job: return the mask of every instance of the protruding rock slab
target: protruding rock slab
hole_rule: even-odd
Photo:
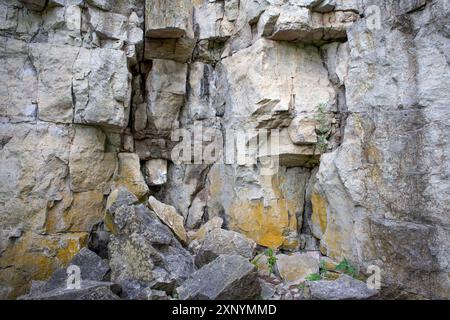
[[[192,0],[158,0],[156,1],[146,1],[145,16],[145,31],[146,37],[155,38],[179,38],[185,36],[193,38],[192,20],[193,14]]]
[[[307,287],[306,294],[308,298],[316,300],[362,300],[369,299],[377,295],[378,291],[373,289],[369,289],[365,282],[355,279],[343,273],[338,280],[334,281],[324,280],[307,282],[306,289]]]
[[[199,267],[211,262],[219,256],[223,254],[234,255],[239,255],[244,257],[247,259],[252,259],[254,255],[256,244],[255,242],[236,232],[222,229],[214,229],[206,236],[200,249],[196,256],[195,262]]]
[[[164,59],[173,60],[177,62],[185,63],[191,58],[194,48],[195,44],[195,40],[184,37],[176,39],[166,39],[146,38],[145,43],[144,59]]]
[[[210,300],[255,299],[259,297],[261,288],[258,279],[256,269],[247,259],[237,255],[221,255],[215,260],[194,273],[177,289],[180,299],[185,300]]]
[[[179,215],[174,207],[163,203],[159,201],[155,198],[151,196],[148,201],[149,206],[156,214],[160,218],[162,222],[166,224],[183,243],[187,243],[187,237],[186,232],[184,228],[184,220],[183,216]]]
[[[119,163],[118,172],[115,178],[115,184],[124,186],[134,194],[137,198],[141,198],[147,194],[149,190],[142,173],[140,169],[140,163],[138,155],[133,153],[118,153]]]
[[[276,256],[277,259],[276,266],[281,277],[284,281],[288,282],[297,283],[305,279],[308,275],[319,272],[319,259],[309,254],[303,253],[295,253],[291,255],[280,254]]]

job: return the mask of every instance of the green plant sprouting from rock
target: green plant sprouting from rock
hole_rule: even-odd
[[[277,259],[274,253],[273,249],[269,248],[265,250],[264,253],[259,255],[254,259],[250,262],[258,269],[258,262],[264,254],[268,259],[267,260],[267,266],[269,275],[273,274],[274,272],[274,270]]]
[[[326,279],[330,279],[330,273],[333,274],[333,270],[329,270],[326,266],[326,262],[322,259],[319,266],[319,273],[313,273],[309,275],[305,278],[305,280],[310,281],[317,281]],[[354,278],[358,278],[358,273],[356,267],[350,264],[348,260],[345,257],[334,269],[334,271],[348,275]]]
[[[356,278],[358,274],[357,273],[357,269],[349,263],[349,261],[345,258],[335,267],[336,271],[339,271],[348,275],[354,278]]]
[[[268,259],[267,261],[269,274],[272,274],[274,270],[275,265],[277,260],[276,256],[274,254],[273,250],[270,248],[269,248],[265,251],[265,255],[269,258]]]
[[[326,103],[320,103],[317,107],[316,109],[315,120],[317,122],[316,129],[317,139],[317,143],[316,145],[318,149],[321,153],[324,153],[328,148],[328,141],[327,139],[329,131],[330,130],[328,124],[326,112]]]
[[[322,275],[319,273],[315,273],[308,275],[305,279],[305,280],[310,281],[318,281],[323,279]]]

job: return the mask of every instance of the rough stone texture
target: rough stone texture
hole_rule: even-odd
[[[276,262],[276,266],[281,278],[287,282],[298,283],[304,279],[311,274],[318,273],[319,271],[319,260],[310,254],[306,253],[295,253],[291,255],[280,254],[276,255],[277,260]]]
[[[204,224],[196,231],[194,233],[191,238],[198,241],[203,241],[206,235],[215,229],[221,228],[223,224],[223,219],[219,217],[215,217],[210,220]]]
[[[169,130],[177,126],[178,116],[180,109],[184,103],[184,96],[186,89],[187,65],[185,64],[167,60],[153,60],[152,69],[147,79],[148,101],[148,108],[147,112],[148,120],[148,125],[158,131]]]
[[[168,227],[161,223],[156,215],[143,205],[123,206],[116,210],[114,218],[116,233],[112,236],[109,246],[111,273],[111,280],[120,283],[128,294],[132,294],[136,290],[140,290],[146,287],[163,290],[171,293],[175,287],[185,280],[194,270],[193,258],[181,245]]]
[[[255,299],[259,297],[260,291],[260,286],[255,268],[247,259],[237,255],[221,255],[215,260],[197,271],[178,288],[177,291],[181,300],[214,300]]]
[[[126,188],[122,186],[117,187],[119,188],[113,190],[108,197],[106,204],[106,211],[111,214],[114,214],[116,210],[122,206],[130,206],[138,203],[138,198]]]
[[[120,293],[120,287],[115,284],[106,282],[82,281],[80,289],[76,289],[58,288],[48,292],[32,294],[19,297],[20,300],[118,300],[121,298],[116,294]]]
[[[133,193],[137,198],[142,198],[147,194],[149,190],[142,173],[140,169],[140,165],[139,158],[136,154],[130,153],[118,153],[118,170],[114,180],[116,185],[123,186]]]
[[[134,11],[143,19],[143,2],[139,0],[116,3],[101,1],[14,1],[0,1],[0,61],[0,215],[1,219],[0,230],[0,298],[14,298],[27,292],[31,280],[47,280],[54,271],[65,266],[77,252],[88,244],[89,233],[97,228],[103,217],[105,196],[110,192],[111,181],[117,166],[117,153],[120,147],[120,131],[127,125],[131,90],[131,75],[122,46],[127,40],[128,21],[127,17]],[[74,125],[73,122],[87,124],[91,126]],[[92,6],[112,12],[101,12]],[[109,25],[104,23],[109,18]]]
[[[77,123],[92,124],[121,129],[127,125],[129,114],[129,105],[131,93],[131,79],[126,62],[126,56],[124,52],[118,50],[106,49],[99,49],[89,50],[81,48],[73,67],[74,78],[73,81],[73,92],[75,103],[74,121]]]
[[[207,233],[220,227],[244,234],[261,246],[288,251],[316,251],[338,262],[345,258],[364,272],[372,264],[382,269],[382,284],[397,297],[449,298],[448,142],[449,64],[449,3],[444,0],[263,0],[192,1],[96,0],[77,1],[0,0],[0,298],[14,298],[27,292],[32,280],[47,280],[55,270],[65,267],[78,250],[87,245],[105,258],[108,240],[116,252],[116,265],[125,261],[129,275],[122,283],[126,298],[150,298],[156,287],[171,294],[176,286],[191,273],[170,271],[168,260],[141,258],[154,250],[187,253],[179,244],[161,245],[126,237],[115,222],[117,211],[121,217],[150,193],[180,213],[189,232],[189,249],[197,254]],[[257,143],[256,129],[278,130],[281,146],[258,153],[248,150],[250,163],[212,157],[211,145],[224,146],[230,139],[219,139],[233,130],[245,130],[249,136],[237,138],[240,146]],[[177,151],[176,129],[185,129],[182,140],[191,147],[204,146],[204,163],[191,153],[192,163],[179,163],[172,158],[172,151]],[[145,167],[146,160],[167,161],[167,182],[156,185]],[[273,298],[299,299],[299,291],[285,283],[277,283],[274,294],[264,294]],[[151,271],[151,281],[139,273],[135,261]],[[194,133],[200,120],[205,139],[187,136]],[[152,212],[151,216],[176,241],[175,237]],[[277,133],[271,132],[270,143],[277,141]],[[120,189],[126,185],[137,197]],[[33,289],[38,292],[39,282],[34,282]]]
[[[246,238],[242,235],[236,232],[226,230],[217,228],[208,233],[205,238],[200,249],[195,258],[196,265],[200,267],[211,262],[219,256],[223,254],[232,255],[240,255],[250,260],[254,256],[256,244],[253,241]]]
[[[349,31],[350,63],[346,85],[347,107],[350,112],[345,129],[344,141],[337,150],[323,157],[318,175],[316,205],[317,221],[322,221],[320,231],[322,249],[324,253],[337,260],[345,256],[366,267],[372,264],[380,266],[384,273],[384,283],[431,297],[449,297],[448,260],[448,188],[446,181],[449,169],[445,164],[449,151],[446,136],[449,115],[446,108],[449,100],[448,86],[450,79],[448,73],[448,28],[440,26],[449,19],[450,7],[446,1],[436,1],[429,3],[421,10],[423,3],[385,1],[381,6],[383,30],[392,30],[387,33],[369,29],[365,20],[360,21]]]
[[[104,280],[110,269],[107,262],[93,252],[86,248],[83,248],[76,254],[68,264],[68,266],[74,265],[79,267],[81,272],[80,276],[81,282],[88,281],[96,281],[100,282]],[[40,285],[38,289],[32,289],[30,293],[33,294],[37,293],[41,294],[49,292],[59,288],[59,289],[66,288],[67,286],[68,273],[65,267],[54,272],[49,280],[44,285]]]
[[[306,296],[311,299],[316,300],[364,300],[372,298],[378,294],[378,290],[369,289],[366,283],[362,281],[353,278],[344,274],[340,276],[338,280],[332,281],[327,280],[313,281],[308,281],[306,285]]]
[[[167,225],[174,233],[178,238],[178,239],[184,243],[188,242],[187,241],[187,237],[186,232],[184,228],[184,220],[183,216],[179,215],[174,207],[165,204],[159,201],[151,195],[148,200],[149,207],[153,210],[163,223]]]
[[[145,162],[144,173],[146,181],[149,186],[157,186],[165,184],[167,181],[167,160],[161,159],[153,159]]]
[[[106,134],[99,128],[84,126],[76,126],[74,138],[70,147],[69,166],[71,177],[71,189],[77,192],[81,192],[93,190],[102,190],[106,189],[113,175],[117,165],[116,154],[112,152],[105,152]]]
[[[145,32],[147,37],[156,38],[179,38],[183,36],[193,37],[192,20],[192,13],[193,9],[191,1],[187,0],[160,0],[156,1],[146,1],[145,20],[146,18],[146,28]]]

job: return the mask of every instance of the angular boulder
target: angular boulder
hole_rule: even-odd
[[[125,295],[135,295],[136,291],[148,287],[152,289],[160,289],[171,293],[175,287],[183,282],[194,270],[193,258],[181,245],[168,227],[161,222],[157,216],[143,204],[130,206],[123,206],[116,210],[113,221],[117,233],[111,237],[109,246],[111,273],[111,280],[124,286]]]
[[[255,251],[256,243],[237,232],[216,228],[207,234],[199,251],[196,256],[195,261],[197,266],[200,267],[211,262],[219,256],[223,254],[232,255],[239,255],[249,260],[253,258]]]
[[[79,267],[81,272],[80,276],[81,282],[90,281],[100,282],[105,280],[110,270],[108,263],[93,252],[86,248],[82,248],[72,259],[69,263],[68,266],[74,265]],[[68,276],[67,268],[61,268],[54,272],[50,279],[43,285],[39,287],[38,292],[45,293],[58,289],[66,288]]]
[[[121,298],[117,295],[121,292],[120,286],[116,284],[107,282],[83,281],[81,284],[81,288],[79,289],[58,288],[48,292],[38,293],[22,296],[17,299],[21,300],[118,300]]]
[[[246,258],[236,255],[220,255],[217,259],[201,268],[190,276],[181,286],[177,288],[180,300],[213,300],[254,299],[258,298],[261,290],[257,275],[256,269]]]
[[[291,255],[281,254],[276,256],[277,260],[276,265],[278,271],[282,279],[287,282],[297,283],[305,279],[308,275],[320,272],[319,271],[319,259],[309,254],[305,253],[295,253]]]
[[[369,289],[365,282],[356,279],[344,274],[339,277],[339,280],[331,281],[327,280],[313,281],[308,281],[306,285],[306,294],[307,298],[315,300],[363,300],[375,297],[378,293],[378,291],[373,289]]]
[[[155,197],[151,196],[148,201],[149,208],[153,210],[163,223],[167,225],[174,233],[178,238],[181,242],[186,243],[187,241],[187,237],[186,232],[184,226],[184,220],[183,216],[179,215],[176,210],[173,206],[167,205],[159,201]]]

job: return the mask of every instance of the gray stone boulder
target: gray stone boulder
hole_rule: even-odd
[[[117,209],[113,221],[116,233],[112,236],[108,247],[109,249],[111,271],[111,280],[124,286],[125,295],[135,295],[137,291],[147,287],[154,289],[163,290],[170,293],[179,285],[195,270],[193,258],[188,251],[184,249],[170,229],[159,220],[155,213],[151,211],[144,205],[135,205],[131,206],[123,206]]]
[[[365,282],[355,279],[347,275],[343,274],[335,281],[324,280],[316,281],[308,281],[306,285],[305,295],[308,299],[319,300],[363,300],[373,298],[378,294],[378,290],[369,289]]]
[[[189,277],[181,286],[177,288],[180,300],[210,300],[255,299],[259,298],[261,289],[259,283],[256,269],[246,258],[236,255],[221,255],[214,261],[204,266]]]
[[[67,266],[75,265],[79,267],[81,272],[81,282],[86,281],[96,281],[98,282],[106,280],[110,270],[108,263],[100,257],[97,254],[86,248],[82,248],[74,257]],[[68,275],[66,268],[61,268],[54,272],[50,279],[43,285],[38,288],[41,293],[51,291],[60,288],[66,287]]]
[[[59,288],[46,292],[39,291],[17,298],[20,300],[118,300],[121,298],[117,295],[121,292],[120,286],[116,284],[108,282],[86,281],[81,281],[81,289],[69,289],[66,287]]]
[[[195,258],[195,262],[198,267],[200,267],[211,262],[219,256],[223,254],[234,255],[239,255],[249,260],[254,257],[256,244],[254,241],[247,238],[239,233],[218,228],[213,230],[206,236],[200,249]]]
[[[113,190],[108,197],[106,205],[106,208],[107,212],[113,215],[118,208],[122,206],[128,206],[139,203],[137,197],[126,188],[122,186],[119,186],[119,187]]]

